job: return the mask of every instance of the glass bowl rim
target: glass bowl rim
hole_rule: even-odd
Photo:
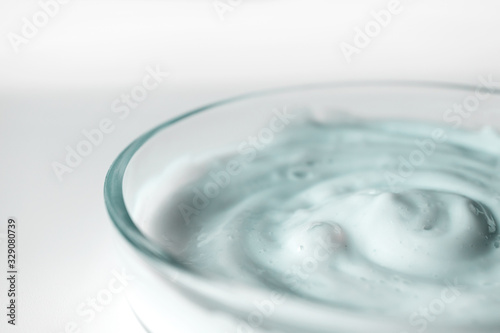
[[[128,164],[138,150],[152,137],[159,132],[183,120],[202,112],[207,112],[220,106],[244,100],[276,94],[319,89],[338,88],[348,88],[387,87],[426,88],[471,91],[485,86],[434,81],[375,80],[377,81],[355,81],[333,82],[284,87],[271,89],[239,95],[208,104],[182,114],[158,125],[137,138],[124,149],[113,162],[107,173],[104,184],[104,198],[108,214],[116,228],[132,247],[141,253],[160,262],[177,268],[194,277],[201,277],[198,273],[190,269],[153,242],[138,229],[135,223],[128,213],[123,196],[123,178]],[[489,92],[493,95],[500,95],[500,90],[496,87],[488,87]]]

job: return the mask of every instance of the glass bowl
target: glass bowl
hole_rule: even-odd
[[[183,156],[202,154],[207,151],[231,146],[255,134],[284,108],[298,114],[307,113],[322,121],[337,122],[353,119],[373,120],[386,119],[409,119],[467,128],[477,128],[485,125],[500,128],[500,94],[496,88],[488,84],[488,78],[480,78],[477,86],[423,82],[365,82],[324,84],[282,89],[251,94],[222,101],[194,110],[158,126],[132,142],[113,163],[106,178],[104,189],[105,202],[110,216],[117,230],[116,239],[127,274],[132,277],[126,292],[131,308],[148,332],[220,333],[250,333],[277,332],[296,333],[415,332],[407,318],[395,319],[367,313],[362,315],[350,310],[305,300],[289,295],[284,295],[272,290],[222,278],[207,277],[176,259],[175,250],[166,234],[150,223],[167,203],[168,189],[181,184],[182,180],[170,178],[164,167]],[[451,111],[455,104],[463,105],[465,112],[459,113]],[[443,332],[440,326],[429,326],[426,332]],[[455,327],[455,332],[464,332],[459,327]]]

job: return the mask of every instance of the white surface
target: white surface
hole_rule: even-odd
[[[18,327],[8,327],[2,309],[0,327],[1,332],[65,332],[65,324],[75,321],[83,332],[142,332],[120,293],[90,323],[76,313],[77,307],[89,297],[95,297],[113,278],[112,271],[121,267],[109,242],[112,229],[104,207],[102,189],[105,173],[117,154],[137,136],[157,124],[194,107],[239,93],[277,86],[336,80],[351,80],[376,78],[439,80],[476,84],[478,75],[491,75],[500,81],[499,4],[494,1],[401,1],[404,10],[348,64],[339,48],[341,41],[352,42],[355,26],[362,27],[371,20],[370,11],[386,8],[389,1],[267,1],[245,0],[221,21],[209,0],[189,1],[69,1],[17,54],[6,37],[9,32],[20,33],[23,17],[30,17],[39,10],[38,1],[3,0],[0,5],[0,166],[0,234],[4,234],[7,217],[16,216],[19,222],[19,291]],[[71,174],[66,174],[61,183],[52,171],[51,162],[65,159],[67,145],[73,147],[84,138],[80,131],[96,127],[107,116],[116,127]],[[171,73],[127,118],[121,120],[111,107],[113,101],[143,81],[146,66],[157,66]],[[5,242],[2,238],[0,246],[0,277],[5,275]],[[0,284],[0,302],[3,309],[6,299],[6,283],[2,277]]]

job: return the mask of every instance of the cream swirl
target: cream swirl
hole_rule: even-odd
[[[500,307],[500,259],[498,224],[500,216],[500,138],[490,130],[471,132],[408,122],[390,122],[323,124],[308,121],[280,135],[271,146],[255,151],[256,157],[250,162],[245,154],[231,154],[215,152],[208,158],[183,164],[173,172],[190,173],[193,169],[206,171],[206,175],[175,192],[175,200],[157,219],[158,230],[169,233],[178,258],[198,271],[219,278],[225,278],[282,290],[304,299],[362,312],[379,313],[389,317],[404,318],[436,296],[446,284],[458,281],[462,287],[460,300],[440,318],[443,325],[499,327],[500,321],[492,310]],[[202,194],[205,184],[216,182],[210,172],[216,173],[231,159],[240,159],[241,170],[211,199]],[[209,202],[206,207],[193,207],[188,224],[177,209],[180,203],[191,203],[195,194]],[[170,227],[164,227],[165,215],[172,222]]]

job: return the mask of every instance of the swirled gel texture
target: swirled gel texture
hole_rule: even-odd
[[[444,326],[451,322],[455,327],[500,328],[500,257],[498,224],[500,211],[500,139],[493,130],[468,131],[443,127],[439,125],[400,121],[358,122],[331,124],[306,121],[288,130],[277,134],[273,142],[255,149],[230,147],[226,150],[210,152],[203,156],[192,156],[177,163],[171,174],[199,174],[196,180],[174,191],[175,200],[157,216],[157,225],[163,225],[171,246],[178,258],[201,273],[285,291],[300,298],[362,313],[376,313],[392,318],[412,318],[414,325],[433,299],[443,298],[446,308],[432,319]],[[237,160],[240,165],[233,176],[226,171],[231,160]]]

